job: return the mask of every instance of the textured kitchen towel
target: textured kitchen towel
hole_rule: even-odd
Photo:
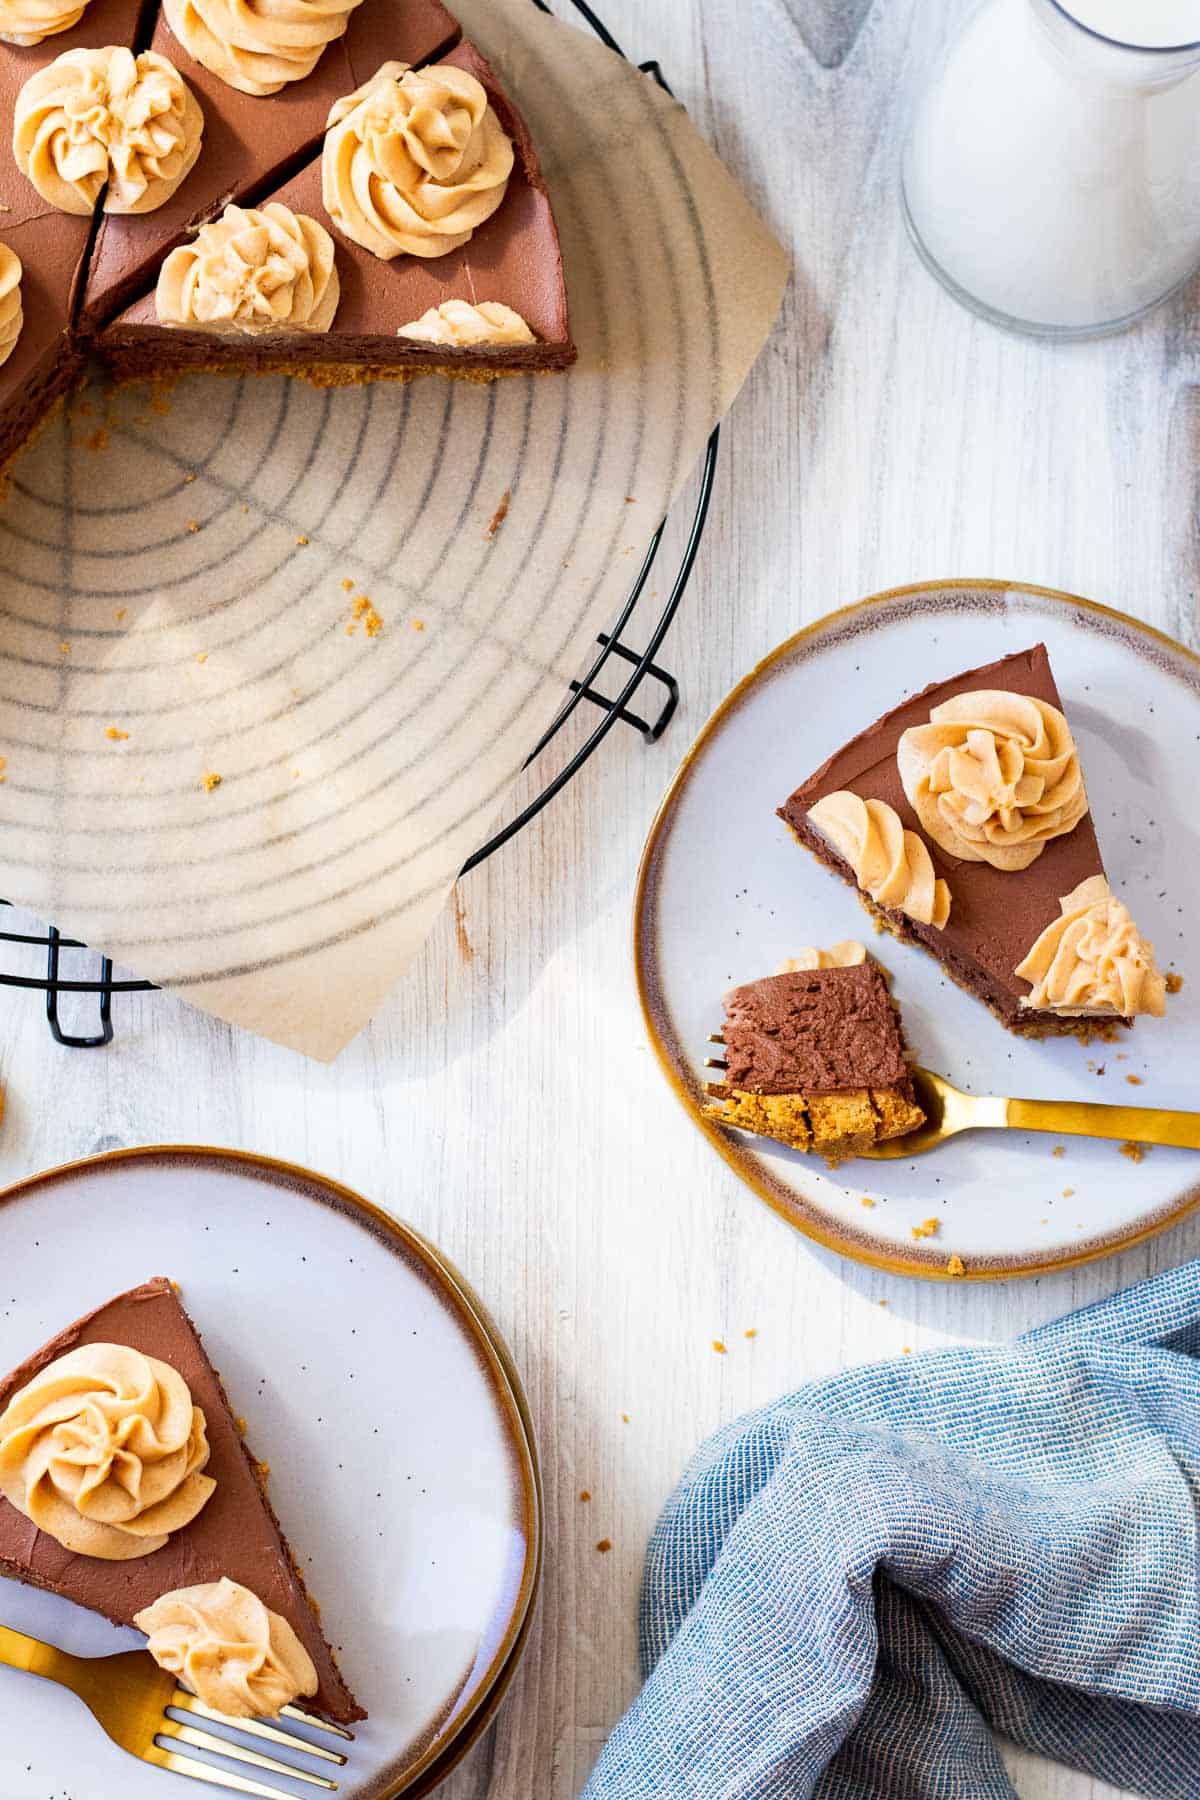
[[[811,1385],[719,1432],[692,1460],[649,1545],[640,1614],[644,1691],[609,1740],[586,1790],[586,1800],[1013,1800],[992,1731],[1128,1789],[1176,1800],[1200,1797],[1200,1262],[1193,1262],[1024,1336],[1010,1347],[948,1350],[842,1373]]]

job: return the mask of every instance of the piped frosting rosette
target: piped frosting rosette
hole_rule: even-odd
[[[866,961],[866,948],[859,940],[843,940],[829,947],[809,946],[800,950],[795,957],[787,959],[779,968],[778,973],[814,972],[860,965]]]
[[[388,62],[361,88],[335,104],[329,115],[322,164],[323,202],[336,226],[353,241],[385,261],[403,253],[434,259],[461,247],[502,203],[514,162],[514,151],[480,83],[472,74],[445,63],[414,71],[402,63]]]
[[[1014,973],[1031,983],[1032,991],[1022,1002],[1024,1007],[1051,1010],[1070,1016],[1162,1016],[1165,1011],[1165,979],[1157,967],[1152,945],[1139,931],[1127,907],[1111,891],[1103,875],[1089,877],[1060,901],[1061,916],[1045,928]]]
[[[147,213],[164,204],[187,176],[200,153],[204,120],[199,104],[171,62],[149,50],[136,57],[122,46],[68,50],[33,74],[20,89],[14,108],[13,152],[19,167],[43,198],[62,212],[90,216],[103,188],[105,212],[123,214]]]
[[[24,318],[21,291],[23,268],[19,257],[8,245],[0,240],[0,365],[7,361],[15,348],[21,332]]]
[[[897,752],[898,771],[907,797],[928,836],[946,852],[962,860],[985,862],[1000,870],[1018,871],[1033,863],[1049,841],[1072,831],[1089,809],[1075,744],[1064,714],[1046,701],[998,689],[961,693],[931,710],[929,724],[908,728],[901,737]]]
[[[399,328],[398,336],[443,346],[461,348],[491,345],[522,345],[536,342],[535,335],[521,315],[503,303],[490,301],[473,304],[463,299],[451,299],[431,308],[417,320]]]
[[[270,95],[311,74],[327,44],[343,35],[359,0],[162,0],[170,29],[193,57],[231,87],[254,96]]]
[[[170,1535],[193,1520],[214,1492],[215,1483],[202,1472],[209,1459],[205,1420],[182,1377],[171,1366],[124,1345],[89,1343],[53,1361],[12,1397],[0,1418],[0,1492],[9,1503],[69,1551],[107,1561],[133,1560],[163,1548]]]
[[[315,1695],[319,1686],[315,1667],[291,1625],[242,1585],[224,1577],[218,1581],[170,1591],[135,1615],[135,1624],[148,1636],[147,1650],[160,1667],[181,1678],[203,1704],[231,1718],[274,1717],[299,1697]]]
[[[35,46],[46,38],[71,29],[83,17],[87,0],[77,5],[64,5],[61,0],[0,0],[0,41],[23,47]]]
[[[156,288],[156,312],[161,324],[252,333],[277,329],[323,331],[331,326],[340,294],[332,237],[315,219],[295,213],[277,201],[258,209],[228,205],[222,217],[202,227],[194,240],[173,250],[163,263]]]
[[[808,813],[808,820],[849,864],[859,886],[880,905],[898,910],[919,922],[943,929],[950,915],[951,897],[947,882],[936,877],[929,851],[918,835],[905,827],[894,809],[876,798],[866,800],[846,789],[824,796]]]

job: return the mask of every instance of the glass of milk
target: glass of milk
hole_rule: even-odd
[[[908,228],[926,264],[960,301],[1000,325],[1049,336],[1083,336],[1121,328],[1160,302],[1200,266],[1200,0],[987,0],[952,44],[919,107],[903,160],[902,196]]]

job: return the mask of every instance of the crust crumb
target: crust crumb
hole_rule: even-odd
[[[1127,1141],[1120,1146],[1120,1154],[1135,1164],[1142,1163],[1148,1151],[1147,1146],[1133,1141]]]
[[[507,515],[511,501],[511,489],[506,489],[494,514],[486,530],[485,536],[490,540],[496,536]]]
[[[0,754],[0,784],[6,780],[6,772],[7,758]]]
[[[713,1339],[711,1345],[712,1350],[716,1353],[722,1355],[727,1354],[727,1346],[721,1339]]]
[[[1052,1153],[1055,1158],[1062,1158],[1065,1154],[1065,1145],[1059,1144],[1054,1146]]]
[[[202,786],[206,792],[211,792],[221,785],[222,779],[221,774],[214,772],[207,772],[202,775],[201,780]]]
[[[622,1412],[621,1417],[623,1422],[627,1424],[631,1422],[630,1416],[628,1413]]]
[[[1134,1086],[1139,1086],[1143,1085],[1143,1078],[1135,1074],[1130,1073],[1125,1076],[1125,1079],[1128,1084]]]
[[[67,641],[62,641],[59,646],[60,653],[65,656],[71,654],[71,644]]]
[[[585,1489],[581,1489],[579,1493],[579,1502],[586,1503],[590,1502],[592,1496],[589,1490]]]
[[[119,624],[124,622],[127,616],[127,608],[122,607],[117,609],[114,614],[115,622]]]
[[[861,1206],[868,1209],[874,1209],[877,1203],[874,1198],[868,1195],[862,1195],[860,1202]]]
[[[757,1335],[757,1328],[749,1328],[745,1330],[744,1335],[747,1339],[754,1339]]]
[[[301,547],[307,547],[311,541],[306,534],[299,534],[296,539],[297,545]]]
[[[936,1236],[940,1229],[940,1219],[933,1217],[912,1228],[912,1235],[914,1239],[924,1239]]]
[[[951,1277],[965,1276],[965,1265],[961,1257],[953,1253],[948,1259],[946,1266],[946,1271]]]
[[[611,1540],[607,1538],[603,1538],[596,1543],[595,1549],[599,1554],[607,1554],[612,1548]]]
[[[1184,977],[1178,972],[1172,971],[1167,973],[1165,980],[1167,994],[1178,994],[1184,986]]]
[[[199,520],[192,519],[187,522],[187,531],[194,534],[198,532],[200,528]]]
[[[130,734],[126,731],[119,728],[113,725],[106,727],[105,736],[111,741],[124,741],[128,739]]]
[[[1065,1199],[1073,1197],[1076,1191],[1074,1187],[1068,1186],[1063,1189],[1061,1197]]]

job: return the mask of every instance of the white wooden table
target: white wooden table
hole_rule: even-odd
[[[631,55],[659,57],[678,93],[794,252],[797,270],[781,322],[727,426],[713,518],[686,606],[662,656],[683,680],[681,715],[652,751],[622,729],[536,826],[464,882],[421,961],[361,1039],[330,1069],[239,1035],[158,994],[117,1003],[118,1042],[107,1052],[65,1052],[52,1045],[36,998],[3,994],[0,1068],[10,1107],[0,1139],[0,1181],[103,1148],[162,1139],[246,1146],[328,1170],[409,1218],[440,1244],[484,1294],[525,1373],[546,1475],[548,1554],[539,1623],[499,1723],[444,1790],[449,1800],[563,1800],[577,1793],[605,1734],[636,1690],[635,1605],[642,1550],[657,1509],[699,1439],[740,1411],[840,1365],[956,1341],[994,1341],[1200,1251],[1200,1220],[1117,1260],[1044,1281],[988,1287],[911,1284],[840,1262],[808,1245],[746,1193],[687,1122],[645,1044],[630,972],[630,904],[638,854],[658,799],[692,735],[732,682],[783,636],[834,605],[917,577],[1002,575],[1063,587],[1136,612],[1195,644],[1200,348],[1190,295],[1125,337],[1064,350],[1002,336],[959,311],[915,262],[895,206],[898,157],[907,106],[961,0],[601,0],[604,15]],[[1014,1783],[1035,1800],[1100,1795],[1100,1785],[1014,1754]]]

